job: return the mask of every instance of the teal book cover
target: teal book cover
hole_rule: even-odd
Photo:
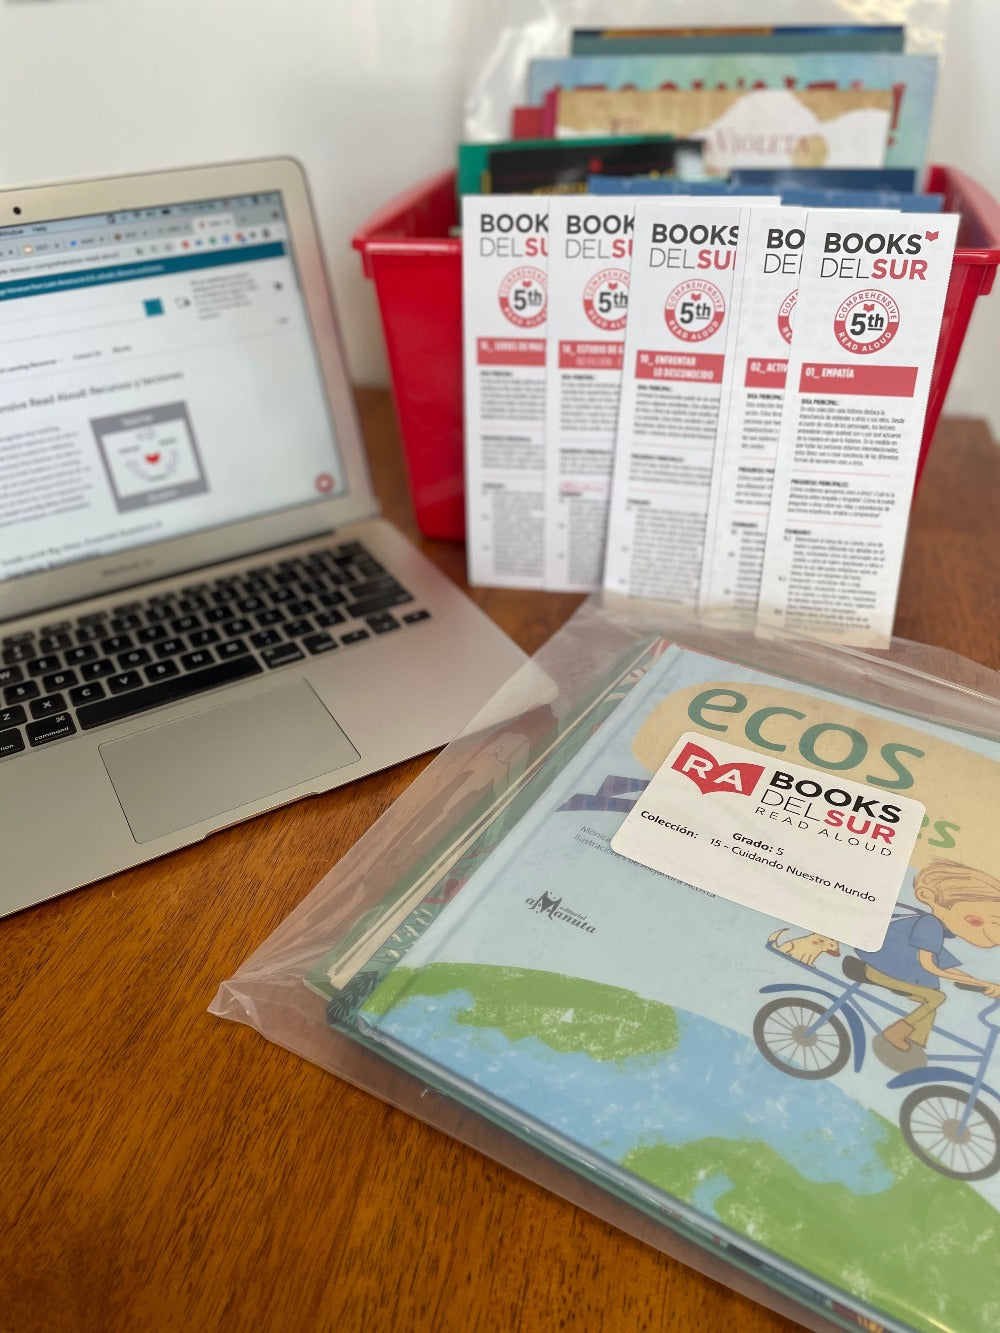
[[[555,747],[522,812],[484,854],[448,870],[447,893],[434,883],[394,939],[391,963],[365,969],[330,1004],[331,1017],[394,1060],[640,1208],[846,1327],[964,1333],[1000,1327],[1000,1069],[991,1068],[1000,1019],[1000,842],[996,818],[1000,747],[985,739],[673,645],[657,656],[565,755]],[[667,866],[673,845],[703,838],[710,873],[680,879],[613,849],[631,818],[662,834]],[[874,909],[896,852],[903,855],[883,923],[862,948],[848,915]],[[810,900],[801,912],[770,914],[769,882]],[[844,932],[807,928],[811,912],[844,909]],[[683,795],[673,804],[656,795],[665,773]],[[743,797],[746,819],[729,817]]]

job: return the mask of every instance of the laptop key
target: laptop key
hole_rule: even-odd
[[[0,686],[12,685],[18,683],[23,680],[24,676],[22,667],[15,665],[9,666],[0,666]]]
[[[382,593],[365,598],[343,608],[348,615],[359,618],[400,605],[413,600],[412,595],[406,589],[398,585]]]
[[[227,659],[246,654],[250,652],[244,639],[237,638],[222,642],[216,650],[217,654],[220,659]]]
[[[342,636],[341,642],[345,645],[349,645],[363,640],[370,637],[368,629],[357,629]]]
[[[37,682],[29,680],[7,687],[4,691],[4,702],[8,705],[23,703],[39,696],[40,690]]]
[[[268,628],[256,632],[250,636],[250,640],[253,645],[258,648],[264,648],[282,642],[281,636],[278,631],[272,628]]]
[[[36,651],[36,647],[34,641],[13,642],[2,649],[2,661],[6,666],[28,661]]]
[[[61,668],[62,662],[58,654],[47,654],[33,659],[25,663],[25,669],[29,675],[38,676],[51,673]]]
[[[142,684],[141,678],[136,670],[131,670],[108,677],[106,682],[112,694],[119,694],[137,687]]]
[[[88,682],[109,675],[115,671],[115,665],[109,658],[101,658],[95,661],[89,661],[82,664],[80,670],[82,680]]]
[[[136,636],[137,641],[143,644],[159,642],[165,639],[168,633],[167,628],[163,623],[154,623],[145,625],[137,631]]]
[[[147,664],[152,660],[149,650],[143,647],[134,649],[118,655],[118,665],[123,671]]]
[[[389,612],[381,612],[367,617],[367,624],[374,634],[382,634],[400,628],[399,622]]]
[[[355,574],[359,577],[365,579],[374,579],[387,574],[384,567],[372,557],[366,558],[360,558],[355,561],[353,567]]]
[[[42,683],[43,689],[48,693],[53,693],[78,684],[78,678],[76,672],[72,670],[63,670],[44,677]]]
[[[214,655],[208,648],[196,650],[185,654],[181,657],[181,664],[185,670],[192,671],[202,669],[215,661]]]
[[[180,669],[175,661],[169,659],[153,663],[145,668],[144,674],[147,681],[152,682],[169,678],[178,674]]]
[[[294,642],[286,642],[282,644],[261,650],[261,656],[268,668],[275,668],[296,661],[304,660],[304,655]]]
[[[25,750],[24,740],[20,732],[16,729],[5,729],[0,732],[0,760]]]
[[[62,694],[53,694],[30,702],[29,707],[32,718],[39,719],[54,716],[65,711],[67,702]]]
[[[353,583],[346,589],[350,597],[355,602],[388,593],[402,590],[400,585],[392,576],[384,575],[379,577]]]
[[[186,646],[182,640],[177,638],[170,638],[154,644],[154,649],[156,656],[161,659],[177,656],[184,651]]]
[[[100,646],[102,653],[108,656],[128,651],[135,647],[132,637],[126,633],[113,635],[103,640]]]
[[[303,640],[303,644],[311,654],[316,655],[338,648],[337,642],[328,633],[316,633],[308,636]]]
[[[77,729],[71,716],[67,713],[60,713],[50,718],[28,723],[26,727],[26,731],[29,743],[33,747],[42,745],[75,734]]]
[[[13,727],[24,723],[26,719],[26,713],[24,708],[20,705],[15,705],[8,707],[0,708],[0,728],[4,728]]]
[[[122,634],[135,629],[139,628],[142,622],[140,617],[135,610],[130,612],[114,616],[110,623],[110,628],[114,634]]]
[[[74,666],[95,660],[97,656],[97,650],[91,643],[85,643],[68,649],[65,654],[65,660],[68,666]]]
[[[39,648],[42,653],[54,653],[70,646],[72,641],[68,633],[63,630],[45,633],[39,638]]]
[[[244,655],[225,662],[218,662],[204,670],[183,674],[82,707],[78,711],[77,718],[81,728],[85,730],[116,721],[149,709],[188,698],[203,691],[261,674],[263,670],[252,656]]]
[[[98,681],[88,684],[80,685],[70,690],[69,695],[70,703],[75,707],[104,698],[106,693],[104,687]]]

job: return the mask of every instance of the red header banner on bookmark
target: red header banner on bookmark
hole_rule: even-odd
[[[828,393],[882,397],[912,398],[919,368],[903,366],[854,365],[815,363],[803,363],[798,392],[805,394]]]
[[[624,343],[620,341],[559,341],[559,369],[601,369],[617,371],[622,370]]]
[[[785,388],[787,371],[787,359],[751,358],[747,360],[744,384],[746,388],[752,388],[782,390]]]
[[[640,380],[665,380],[704,383],[721,383],[725,356],[708,353],[681,353],[641,350],[637,353],[635,377]]]
[[[544,339],[487,338],[477,338],[477,365],[544,366],[546,345]]]

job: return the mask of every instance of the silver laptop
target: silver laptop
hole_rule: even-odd
[[[448,741],[525,659],[518,649],[393,527],[377,516],[304,177],[296,162],[278,159],[0,193],[0,847],[0,915],[170,851],[274,806],[330,788]]]

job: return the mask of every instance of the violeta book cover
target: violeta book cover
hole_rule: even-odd
[[[1000,744],[675,645],[661,645],[586,729],[583,743],[552,747],[531,776],[530,800],[482,855],[450,863],[400,928],[331,1000],[331,1018],[397,1061],[637,1206],[844,1326],[963,1333],[1000,1327],[1000,1062],[993,1059],[1000,1018],[1000,840],[996,823]]]

